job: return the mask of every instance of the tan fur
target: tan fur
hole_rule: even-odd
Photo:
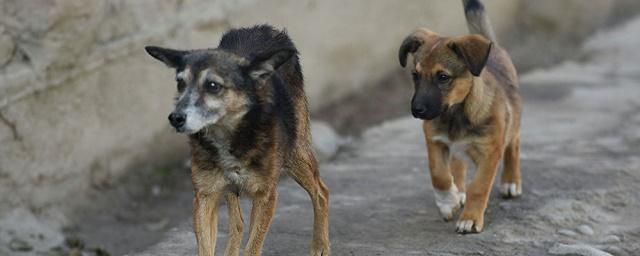
[[[518,93],[517,74],[507,53],[500,46],[494,45],[486,65],[479,76],[473,76],[468,70],[457,76],[443,95],[443,102],[448,105],[460,104],[464,107],[462,113],[469,121],[469,128],[457,130],[454,134],[439,118],[424,121],[423,126],[428,152],[429,168],[434,189],[445,192],[454,184],[459,192],[466,192],[466,202],[457,226],[472,221],[472,230],[463,229],[458,232],[480,232],[484,226],[484,214],[500,159],[504,157],[504,171],[502,177],[502,184],[516,184],[517,190],[521,192],[521,185],[519,163],[519,133],[521,105]],[[414,71],[422,77],[428,77],[439,71],[451,72],[447,67],[458,64],[464,65],[450,46],[454,43],[466,47],[471,61],[476,61],[482,56],[474,56],[487,49],[486,45],[477,47],[473,44],[486,39],[477,39],[478,35],[455,37],[439,37],[432,32],[426,33],[427,29],[420,29],[412,35],[431,43],[422,45],[414,54]],[[450,146],[456,143],[467,145],[464,151],[470,158],[478,170],[469,184],[465,186],[466,165],[458,158],[450,154]],[[483,127],[480,135],[471,131],[472,127]],[[514,197],[520,194],[507,194],[506,197]],[[433,138],[445,138],[446,143]]]

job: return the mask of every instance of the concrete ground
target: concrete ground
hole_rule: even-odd
[[[595,36],[587,42],[578,61],[532,72],[521,76],[525,107],[522,126],[521,164],[523,175],[523,196],[513,200],[502,199],[494,188],[486,214],[484,233],[464,235],[455,234],[455,223],[442,221],[435,204],[427,168],[426,153],[419,121],[406,117],[390,121],[366,131],[361,138],[349,145],[332,161],[321,165],[321,175],[331,190],[330,229],[333,255],[616,255],[625,256],[640,255],[640,112],[640,52],[636,49],[640,42],[640,18],[612,31]],[[290,179],[284,179],[279,188],[279,206],[264,247],[264,255],[304,255],[308,254],[312,224],[312,209],[306,193]],[[178,227],[170,230],[162,241],[134,255],[194,255],[196,248],[189,220],[185,219]],[[222,253],[226,241],[227,225],[226,209],[222,208],[217,252]],[[248,202],[244,202],[245,220],[249,210]]]

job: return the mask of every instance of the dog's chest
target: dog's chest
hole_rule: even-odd
[[[212,146],[216,147],[216,155],[215,160],[219,168],[223,175],[222,175],[226,182],[232,185],[241,186],[249,180],[252,176],[252,174],[247,167],[246,163],[230,153],[230,147],[228,143],[222,142],[214,142]]]
[[[431,136],[431,140],[446,144],[449,148],[450,153],[460,158],[461,158],[467,155],[465,153],[470,144],[470,140],[452,140],[449,136],[445,135],[437,135],[432,137]]]

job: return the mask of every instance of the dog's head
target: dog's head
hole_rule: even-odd
[[[404,40],[399,50],[399,58],[401,66],[405,67],[407,63],[407,56],[412,53],[414,62],[412,73],[415,90],[411,105],[412,115],[417,118],[429,120],[436,118],[450,106],[463,102],[470,91],[473,84],[473,76],[479,76],[488,59],[492,44],[489,40],[479,35],[468,35],[456,37],[441,37],[428,29],[419,29]]]
[[[206,127],[220,123],[229,124],[234,124],[244,116],[255,102],[255,94],[267,82],[275,70],[295,54],[294,50],[288,49],[281,49],[255,56],[250,60],[223,49],[206,49],[185,51],[149,46],[144,48],[150,55],[176,70],[177,95],[174,110],[169,116],[169,121],[176,131],[190,134],[194,134]]]

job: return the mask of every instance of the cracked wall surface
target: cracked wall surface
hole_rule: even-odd
[[[368,1],[310,0],[217,0],[146,0],[128,1],[32,0],[24,1],[0,0],[0,196],[0,213],[15,207],[27,207],[40,214],[64,220],[57,212],[60,207],[82,201],[82,191],[116,185],[118,178],[142,164],[161,165],[185,158],[187,151],[184,138],[173,134],[166,121],[174,92],[172,72],[145,55],[143,46],[152,44],[178,48],[213,47],[227,28],[268,22],[286,28],[300,49],[308,94],[313,109],[352,92],[356,92],[398,68],[396,53],[398,45],[406,35],[418,26],[427,26],[446,35],[462,34],[466,29],[459,1],[435,1],[411,0],[400,3],[383,0]],[[487,8],[499,35],[518,61],[533,57],[520,65],[544,64],[552,61],[589,34],[640,5],[632,0],[608,1],[550,1],[545,5],[534,5],[525,1],[497,0],[487,2]],[[565,12],[552,12],[560,7]],[[540,50],[551,54],[538,54]]]

